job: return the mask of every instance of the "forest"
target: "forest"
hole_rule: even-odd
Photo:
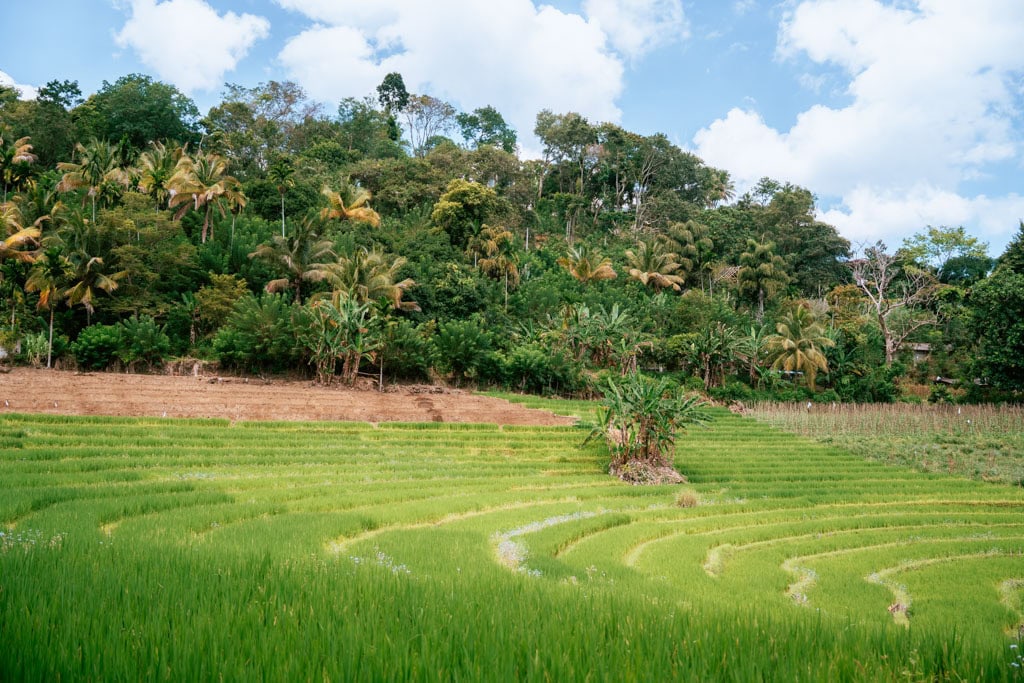
[[[272,81],[252,87],[226,84],[220,102],[204,114],[177,88],[140,74],[126,75],[85,97],[76,82],[52,80],[30,101],[0,87],[0,238],[0,354],[5,362],[86,370],[155,371],[173,360],[200,358],[228,372],[283,373],[351,385],[363,374],[392,382],[442,382],[564,396],[593,396],[603,379],[638,370],[721,400],[908,401],[1019,401],[1024,385],[1024,224],[999,258],[961,226],[922,226],[900,245],[853,245],[817,217],[813,190],[767,177],[739,196],[729,175],[658,135],[641,135],[573,113],[538,112],[534,131],[542,158],[520,158],[517,133],[492,106],[464,112],[433,96],[409,93],[398,73],[388,75],[374,93],[354,94],[329,111],[293,83]]]

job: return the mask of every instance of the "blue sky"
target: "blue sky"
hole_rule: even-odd
[[[224,81],[251,85],[271,79],[296,81],[331,111],[342,97],[370,94],[386,72],[401,71],[410,90],[441,96],[465,111],[491,103],[519,130],[524,155],[537,152],[531,132],[537,110],[578,111],[594,121],[612,121],[640,133],[662,132],[712,165],[729,170],[741,192],[764,175],[805,186],[818,195],[820,215],[856,244],[882,239],[892,246],[928,225],[962,225],[1000,253],[1024,216],[1024,161],[1024,4],[1018,0],[633,0],[563,0],[546,4],[527,0],[45,0],[8,2],[0,10],[3,25],[21,27],[0,41],[0,79],[30,88],[55,78],[77,80],[86,94],[126,73],[143,72],[180,87],[204,111],[217,102]]]

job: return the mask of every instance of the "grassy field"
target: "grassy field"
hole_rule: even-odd
[[[710,429],[693,431],[682,441],[676,464],[691,480],[685,487],[630,487],[607,476],[602,447],[579,448],[584,428],[522,428],[453,424],[261,423],[4,415],[0,421],[0,680],[617,680],[1020,680],[1015,662],[1024,595],[1024,490],[882,464],[721,411]],[[534,400],[537,405],[587,415],[586,405]]]
[[[764,403],[754,406],[754,415],[771,425],[827,443],[834,444],[859,455],[879,461],[910,466],[925,471],[959,475],[983,481],[1024,486],[1024,406],[966,405],[850,404],[814,405],[808,410],[806,404]]]

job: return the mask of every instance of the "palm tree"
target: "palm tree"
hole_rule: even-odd
[[[60,247],[49,247],[35,261],[24,286],[27,291],[35,291],[39,293],[38,309],[45,309],[49,311],[49,329],[47,363],[47,368],[51,367],[52,359],[54,311],[59,299],[64,293],[64,288],[71,273],[72,268],[70,263],[63,253]]]
[[[570,247],[567,256],[558,259],[557,263],[568,272],[577,280],[585,284],[598,281],[616,278],[617,274],[611,264],[611,260],[584,246]]]
[[[3,184],[2,202],[6,203],[8,191],[12,186],[17,186],[27,180],[29,174],[28,165],[37,161],[37,156],[32,153],[32,146],[30,142],[30,137],[23,137],[16,140],[10,145],[5,144],[4,136],[0,133],[0,178]]]
[[[226,214],[222,201],[231,201],[233,197],[244,197],[240,182],[234,177],[227,174],[227,160],[220,155],[209,153],[200,153],[195,156],[183,155],[176,165],[174,174],[167,183],[171,194],[169,208],[179,207],[174,218],[179,218],[190,209],[198,211],[204,207],[204,219],[200,241],[205,244],[208,233],[212,238],[212,226],[211,217],[215,207],[222,217]]]
[[[657,291],[670,287],[676,291],[680,291],[685,279],[675,273],[682,268],[675,253],[669,252],[658,242],[649,241],[639,243],[636,251],[626,250],[626,256],[630,266],[629,275],[644,285],[652,287]]]
[[[288,189],[294,186],[294,181],[292,177],[295,173],[295,169],[291,160],[287,157],[282,156],[275,159],[270,166],[267,173],[267,179],[271,182],[275,184],[280,196],[281,204],[281,235],[285,236],[285,195]]]
[[[484,225],[479,236],[475,238],[481,248],[483,257],[479,262],[479,266],[482,272],[490,276],[502,277],[504,281],[505,310],[507,311],[508,295],[510,283],[514,287],[519,284],[520,276],[518,265],[518,258],[514,250],[514,235],[504,227]]]
[[[332,268],[337,257],[331,241],[322,237],[319,222],[314,219],[305,219],[290,237],[274,235],[271,242],[262,244],[253,252],[249,254],[249,258],[258,258],[273,264],[283,266],[287,276],[268,282],[265,289],[270,293],[288,289],[295,290],[295,303],[302,303],[302,283],[321,281],[333,273]]]
[[[822,349],[835,346],[834,340],[827,335],[824,327],[818,320],[807,305],[801,303],[780,319],[776,326],[776,333],[767,337],[765,341],[766,348],[773,359],[772,369],[792,372],[802,372],[806,378],[808,386],[812,391],[816,390],[816,378],[818,371],[828,372],[828,363]]]
[[[666,247],[677,255],[677,259],[688,277],[694,273],[698,274],[702,289],[704,284],[704,274],[709,268],[713,252],[714,244],[709,235],[709,227],[691,220],[684,223],[673,223],[668,227],[665,235],[661,238]]]
[[[21,212],[15,202],[7,202],[0,205],[0,224],[2,228],[0,243],[0,261],[10,259],[24,263],[32,263],[35,255],[29,249],[37,244],[41,234],[41,225],[48,217],[44,216],[37,219],[32,225],[27,227],[23,225]]]
[[[168,201],[170,194],[168,185],[175,172],[178,161],[182,158],[185,150],[181,147],[175,147],[169,150],[164,143],[157,141],[151,143],[150,148],[142,153],[138,159],[140,175],[138,185],[140,190],[153,198],[157,208],[164,206]]]
[[[116,146],[94,139],[87,144],[76,143],[75,150],[76,162],[62,162],[57,165],[57,170],[63,173],[62,179],[57,186],[57,191],[66,192],[87,188],[87,194],[92,206],[92,223],[96,223],[96,206],[97,198],[110,193],[115,187],[127,187],[130,183],[130,176],[121,165],[121,159]]]
[[[359,303],[368,303],[382,299],[388,300],[394,309],[413,311],[421,310],[416,302],[402,300],[405,292],[416,284],[412,279],[397,280],[399,270],[407,263],[407,258],[389,256],[380,248],[369,249],[362,247],[349,254],[343,254],[329,270],[328,281],[332,287],[335,300],[340,295],[348,297]]]
[[[754,297],[757,303],[756,319],[758,323],[762,322],[766,297],[773,296],[790,282],[790,278],[785,272],[785,260],[774,253],[775,244],[771,242],[760,243],[748,238],[747,243],[747,251],[741,254],[738,274],[739,290],[741,294],[748,294]]]
[[[379,227],[381,220],[380,215],[366,205],[373,195],[365,188],[345,182],[336,193],[325,186],[322,190],[322,194],[327,198],[329,206],[321,211],[321,217],[325,220],[335,219],[369,223],[373,227]]]
[[[91,316],[95,309],[93,303],[98,292],[103,292],[109,294],[118,288],[118,282],[124,275],[123,271],[111,274],[103,273],[104,263],[102,258],[94,256],[79,251],[73,253],[68,257],[71,267],[69,278],[68,287],[64,290],[63,295],[69,307],[81,304],[87,312],[87,324],[91,324]]]

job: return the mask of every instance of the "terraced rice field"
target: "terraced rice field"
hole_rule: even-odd
[[[630,487],[607,476],[602,447],[579,448],[584,428],[446,424],[279,423],[3,415],[0,424],[0,680],[396,680],[855,680],[918,679],[1019,680],[1018,631],[1024,623],[1024,492],[1019,488],[981,483],[877,463],[722,412],[709,430],[692,430],[682,442],[676,465],[691,479],[685,487]],[[544,404],[585,414],[586,404]]]

